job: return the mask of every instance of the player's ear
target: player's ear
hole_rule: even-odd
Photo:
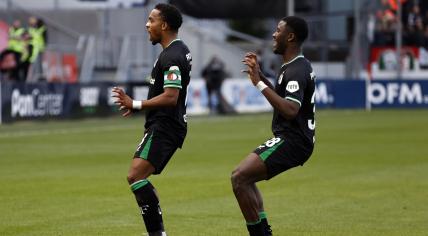
[[[296,37],[295,34],[296,33],[291,33],[293,32],[289,33],[287,37],[287,41],[290,42],[294,41]]]
[[[168,27],[168,26],[167,22],[164,21],[161,26],[161,29],[164,31],[166,31]]]

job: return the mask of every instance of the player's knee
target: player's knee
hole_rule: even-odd
[[[130,184],[130,185],[134,183],[135,181],[136,183],[136,177],[134,175],[130,174],[128,174],[127,177],[128,184]]]

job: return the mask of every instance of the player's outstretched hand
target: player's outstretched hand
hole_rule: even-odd
[[[118,98],[117,99],[114,103],[118,105],[119,105],[119,110],[125,110],[125,112],[121,115],[125,117],[130,115],[132,112],[132,100],[123,90],[123,89],[116,87],[115,86],[112,90],[113,94],[112,97]]]
[[[261,82],[260,73],[260,67],[258,63],[257,56],[255,53],[251,52],[250,52],[248,53],[247,53],[242,61],[247,67],[247,69],[242,71],[242,72],[247,73],[253,84],[254,85],[256,85],[260,80]]]

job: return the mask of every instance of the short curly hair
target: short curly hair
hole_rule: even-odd
[[[307,22],[303,19],[299,17],[293,16],[288,16],[281,19],[281,21],[283,21],[287,23],[287,26],[291,28],[294,32],[296,36],[297,40],[297,42],[301,44],[305,41],[308,36],[308,26]]]
[[[182,24],[182,16],[179,10],[174,6],[170,4],[166,4],[163,3],[155,5],[155,9],[159,10],[163,21],[165,21],[168,25],[173,31],[177,32],[180,27]]]

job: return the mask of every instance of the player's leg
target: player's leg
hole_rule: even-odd
[[[235,195],[237,199],[244,217],[249,225],[250,235],[271,235],[271,230],[267,223],[266,213],[264,212],[263,205],[263,201],[260,193],[255,183],[261,180],[269,179],[291,167],[290,164],[293,164],[292,160],[285,155],[284,154],[289,152],[289,145],[282,137],[274,137],[256,148],[247,158],[242,161],[236,170],[232,174],[232,183]],[[252,234],[250,229],[257,232]]]
[[[156,191],[153,185],[149,182],[147,178],[153,173],[154,173],[155,169],[150,162],[141,158],[133,158],[131,166],[127,178],[131,188],[135,196],[138,205],[141,211],[142,216],[146,227],[146,229],[150,236],[158,236],[165,235],[164,230],[163,221],[159,204],[159,199],[157,195]]]
[[[233,191],[240,207],[242,213],[246,221],[248,230],[249,230],[251,236],[265,235],[264,230],[259,215],[260,206],[263,204],[260,193],[255,185],[255,183],[261,180],[265,180],[267,177],[267,170],[265,165],[256,153],[251,153],[243,160],[233,172],[231,178]]]
[[[138,146],[131,164],[128,174],[128,181],[134,194],[141,212],[147,231],[150,236],[166,235],[164,231],[163,221],[158,196],[154,187],[147,178],[151,175],[159,173],[160,164],[156,160],[163,161],[163,148],[161,143],[162,139],[158,134],[159,132],[152,127],[146,131],[144,137]]]
[[[257,209],[259,213],[264,211],[263,200],[260,192],[255,183],[249,186],[251,187],[251,188],[254,193],[255,198],[257,199],[256,201]]]
[[[264,212],[263,200],[260,192],[255,183],[254,185],[253,183],[252,188],[253,190],[257,200],[257,206],[259,218],[263,227],[265,230],[265,235],[269,236],[273,235],[272,234],[271,226],[268,224],[267,215],[265,211]]]

